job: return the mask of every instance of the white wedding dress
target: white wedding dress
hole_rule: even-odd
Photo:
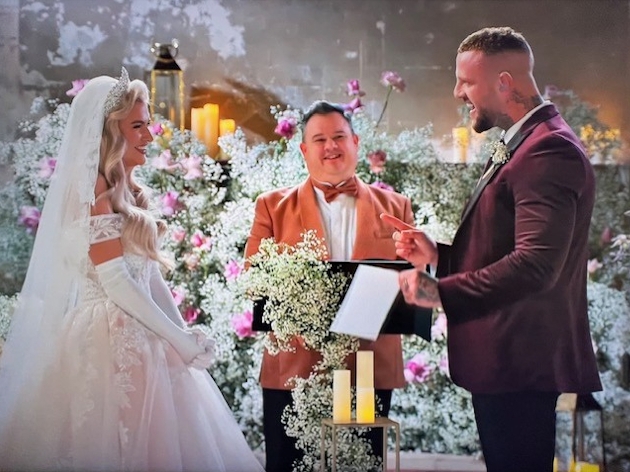
[[[223,397],[210,375],[205,371],[186,366],[172,346],[122,310],[108,298],[99,282],[96,271],[91,264],[74,308],[65,316],[60,334],[60,349],[50,363],[39,387],[19,401],[12,416],[15,425],[0,446],[0,471],[28,470],[108,472],[112,471],[255,472],[263,469],[246,442]],[[145,257],[126,253],[124,257],[130,273],[142,289],[149,291],[149,279],[153,261]],[[122,219],[115,225],[94,224],[101,216],[90,219],[90,240],[94,241],[121,229]],[[98,232],[109,231],[107,235],[93,233],[96,227]]]

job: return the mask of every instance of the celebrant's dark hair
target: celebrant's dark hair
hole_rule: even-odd
[[[338,113],[346,120],[350,127],[352,134],[355,134],[352,124],[351,116],[341,105],[323,100],[318,100],[313,103],[306,111],[303,116],[301,122],[302,135],[304,136],[304,130],[309,120],[315,115],[325,115],[333,113]]]

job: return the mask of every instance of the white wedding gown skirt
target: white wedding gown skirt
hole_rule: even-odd
[[[61,353],[52,360],[46,376],[39,387],[27,393],[14,410],[4,431],[0,431],[0,471],[109,471],[255,472],[263,469],[246,442],[221,393],[207,372],[187,367],[170,344],[158,337],[108,299],[92,273],[87,281],[88,289],[75,309],[67,315],[62,335],[65,339]],[[132,275],[148,290],[145,280],[149,262],[137,256],[125,256]]]

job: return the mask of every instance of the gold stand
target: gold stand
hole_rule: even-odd
[[[321,453],[320,464],[320,472],[326,472],[326,451],[325,442],[328,432],[327,428],[331,429],[333,443],[332,454],[332,472],[336,472],[337,433],[337,429],[342,428],[381,428],[383,431],[383,472],[387,471],[387,433],[389,428],[393,428],[395,436],[395,459],[396,457],[395,468],[396,472],[400,472],[400,424],[386,417],[377,417],[374,422],[368,423],[358,423],[353,418],[350,422],[336,423],[330,418],[322,420],[321,433],[321,442],[320,449]]]

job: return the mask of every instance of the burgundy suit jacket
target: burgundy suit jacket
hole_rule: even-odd
[[[437,271],[439,291],[448,322],[449,367],[453,381],[473,393],[504,393],[517,391],[588,392],[602,390],[590,336],[586,290],[589,228],[595,195],[594,173],[580,142],[552,104],[537,110],[508,144],[512,158],[494,172],[480,191],[476,191],[464,212],[463,218],[451,245],[438,245],[439,258]]]
[[[308,179],[295,187],[270,191],[259,196],[256,201],[255,218],[245,250],[246,258],[256,253],[262,239],[274,237],[275,241],[294,245],[300,241],[303,231],[311,229],[315,230],[320,238],[324,238],[324,230],[312,182]],[[380,221],[381,212],[390,213],[413,225],[413,217],[410,200],[402,195],[370,186],[358,180],[356,235],[352,260],[373,259],[396,260],[392,228]],[[287,390],[293,387],[286,381],[295,376],[306,378],[311,374],[312,367],[322,358],[317,351],[304,349],[296,338],[293,344],[297,352],[281,352],[274,356],[264,350],[260,378],[261,385],[265,388]],[[375,342],[361,341],[360,349],[374,351],[374,384],[376,389],[391,389],[404,386],[401,335],[380,335]],[[349,369],[354,372],[354,354],[347,361]]]

